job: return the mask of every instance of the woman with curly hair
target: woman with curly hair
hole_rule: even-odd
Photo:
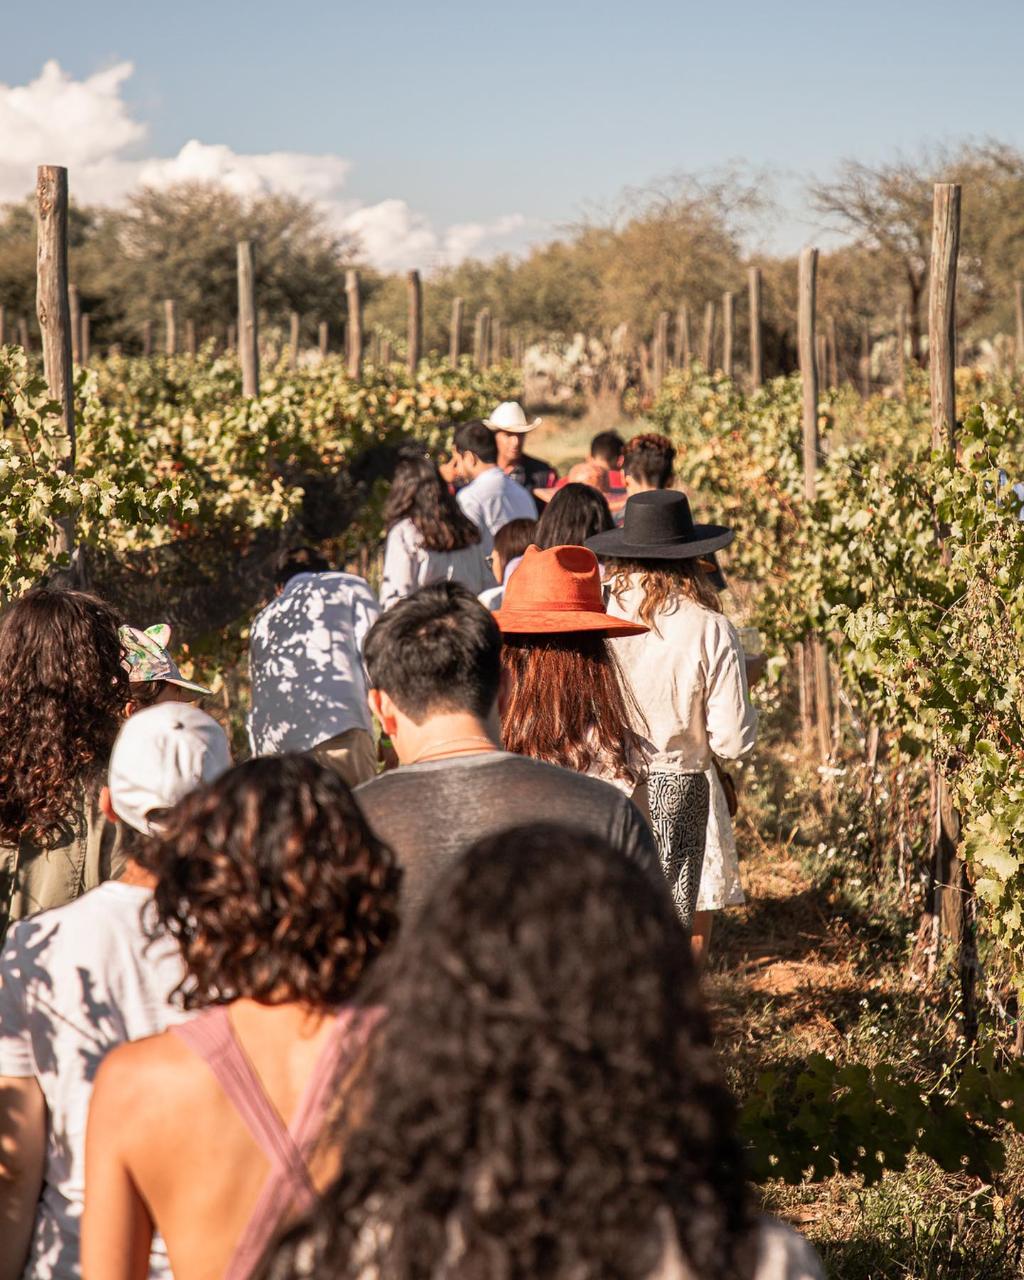
[[[440,581],[451,580],[460,582],[475,594],[495,586],[495,580],[487,561],[479,530],[460,509],[434,462],[421,454],[407,453],[398,462],[384,511],[387,533],[380,599],[384,609],[419,587]]]
[[[645,633],[646,625],[613,618],[605,611],[598,563],[593,553],[580,546],[558,546],[544,550],[529,547],[515,573],[510,577],[501,608],[494,614],[502,634],[501,664],[506,684],[501,718],[504,749],[605,780],[628,794],[645,814],[648,744],[638,731],[642,717],[622,678],[619,665],[607,642],[612,637],[634,637]]]
[[[391,957],[386,992],[388,1012],[354,1092],[343,1093],[334,1122],[334,1145],[344,1150],[344,1169],[313,1214],[282,1241],[264,1273],[267,1280],[497,1280],[813,1280],[822,1274],[811,1248],[786,1226],[756,1217],[745,1179],[734,1104],[717,1061],[683,930],[663,889],[600,839],[552,826],[533,826],[481,840],[447,871]]]
[[[144,1280],[154,1229],[163,1236],[175,1280],[247,1277],[280,1223],[308,1209],[337,1168],[336,1158],[313,1154],[331,1081],[344,1081],[357,1071],[379,1008],[352,1002],[361,980],[395,932],[399,872],[392,852],[373,837],[342,779],[308,756],[289,755],[249,760],[183,800],[142,858],[155,877],[155,918],[180,945],[186,974],[178,992],[195,1018],[157,1037],[120,1046],[103,1061],[94,1086],[87,1141],[82,1263],[85,1280]]]
[[[119,872],[121,860],[113,828],[107,825],[98,804],[108,757],[129,700],[128,676],[123,667],[117,614],[98,598],[85,592],[36,587],[7,607],[0,617],[0,942],[10,922],[68,902]]]

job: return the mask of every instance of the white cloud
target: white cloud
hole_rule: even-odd
[[[132,117],[122,91],[134,68],[125,61],[77,82],[51,59],[36,79],[20,87],[0,83],[0,201],[22,199],[34,186],[36,165],[46,162],[68,166],[72,195],[84,202],[117,204],[138,185],[165,187],[181,181],[197,181],[220,185],[245,199],[273,192],[290,193],[318,203],[332,226],[358,235],[367,259],[382,270],[424,269],[523,248],[543,233],[542,225],[513,213],[488,222],[467,222],[440,229],[398,197],[367,206],[343,193],[352,165],[342,156],[282,152],[242,155],[225,146],[190,139],[173,158],[142,155],[148,129]]]

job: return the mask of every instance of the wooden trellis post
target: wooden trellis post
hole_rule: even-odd
[[[710,373],[714,368],[715,307],[714,302],[709,300],[705,305],[702,359],[705,370]]]
[[[18,318],[17,326],[18,334],[18,342],[26,354],[31,351],[31,337],[27,318],[23,315]]]
[[[300,340],[301,318],[297,311],[291,310],[289,320],[289,361],[290,367],[293,371],[298,367]]]
[[[750,375],[751,387],[755,390],[763,386],[764,374],[762,313],[762,277],[761,268],[751,266],[748,276],[748,284],[750,319]]]
[[[228,352],[237,353],[237,326],[233,323],[229,323],[226,332],[226,349]]]
[[[42,340],[44,371],[50,398],[60,404],[62,421],[68,444],[64,467],[69,474],[75,471],[76,440],[67,257],[68,177],[66,168],[57,166],[39,166],[37,173],[37,275],[36,306]],[[75,544],[75,523],[72,516],[58,522],[55,543],[57,553],[71,555]]]
[[[822,388],[828,388],[828,351],[826,335],[822,333],[816,336],[817,375],[819,386],[819,393]]]
[[[828,386],[838,389],[839,383],[837,330],[835,316],[830,314],[827,318],[826,326],[827,336]]]
[[[318,339],[318,347],[321,358],[326,358],[329,350],[329,324],[325,319],[319,322]]]
[[[1017,280],[1015,284],[1015,302],[1016,334],[1015,349],[1016,361],[1018,365],[1024,364],[1024,281]]]
[[[907,387],[906,326],[906,309],[905,304],[899,304],[897,312],[897,379],[898,391],[901,398],[906,398]]]
[[[0,346],[6,345],[7,340],[6,325],[6,308],[0,304]]]
[[[89,312],[83,312],[80,317],[79,323],[80,343],[80,358],[82,366],[88,366],[91,358],[91,321]]]
[[[464,308],[464,303],[462,297],[455,297],[452,302],[450,326],[449,347],[449,362],[454,366],[458,364],[461,354],[461,350]]]
[[[862,395],[864,399],[870,398],[871,392],[871,339],[869,322],[864,320],[862,330],[861,374],[862,378]]]
[[[144,357],[149,357],[152,355],[153,343],[153,323],[151,319],[147,319],[143,322],[142,329],[142,353]]]
[[[185,352],[193,359],[196,357],[198,348],[196,324],[193,318],[188,318],[185,323]]]
[[[677,367],[689,367],[691,360],[690,322],[688,304],[684,302],[680,305],[676,318],[676,325],[674,355],[674,362]]]
[[[500,317],[495,317],[491,323],[490,352],[491,365],[500,363],[503,358],[504,326]]]
[[[69,315],[72,359],[74,365],[82,365],[81,352],[81,322],[82,314],[79,287],[75,284],[69,284],[68,289]]]
[[[489,367],[490,357],[490,312],[488,307],[482,307],[477,314],[474,331],[474,363],[479,370]]]
[[[174,356],[177,352],[177,308],[175,299],[164,299],[165,355]]]
[[[669,313],[663,310],[658,316],[653,344],[652,361],[652,389],[655,395],[660,391],[667,370]]]
[[[255,265],[254,248],[251,241],[239,241],[237,247],[238,285],[238,323],[239,349],[242,377],[242,394],[247,397],[257,397],[259,393],[259,368],[257,314],[255,290]]]
[[[392,343],[390,339],[386,338],[379,338],[378,344],[379,360],[379,364],[383,367],[387,367],[392,363],[393,355]]]
[[[346,272],[347,324],[346,334],[347,372],[349,377],[354,380],[358,380],[362,377],[363,339],[362,314],[358,271],[349,268]]]
[[[407,275],[408,289],[407,363],[410,376],[415,377],[421,357],[423,325],[422,314],[422,286],[419,270],[410,270]]]
[[[816,500],[816,480],[819,455],[818,413],[819,409],[818,354],[816,339],[816,281],[818,257],[818,249],[806,248],[801,252],[799,263],[798,349],[802,384],[804,497],[809,506]],[[827,654],[820,637],[811,635],[806,643],[804,665],[805,674],[813,684],[813,721],[816,726],[820,761],[827,766],[832,753],[830,696]],[[805,695],[810,711],[811,691],[809,687]]]
[[[723,317],[723,352],[722,369],[726,377],[731,378],[733,374],[734,315],[734,294],[727,290],[723,295],[722,303]]]

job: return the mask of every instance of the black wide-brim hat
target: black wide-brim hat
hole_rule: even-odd
[[[683,559],[698,558],[721,550],[732,542],[735,531],[724,526],[709,524],[696,524],[693,520],[688,500],[682,493],[670,490],[653,490],[634,495],[626,502],[622,527],[590,537],[584,544],[600,558],[651,559]]]

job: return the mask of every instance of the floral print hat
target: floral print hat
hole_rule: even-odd
[[[211,690],[183,677],[168,650],[171,637],[171,627],[166,624],[156,624],[144,630],[125,625],[119,628],[119,635],[125,654],[123,665],[127,671],[131,683],[146,683],[159,680],[176,685],[199,696],[211,694]]]

